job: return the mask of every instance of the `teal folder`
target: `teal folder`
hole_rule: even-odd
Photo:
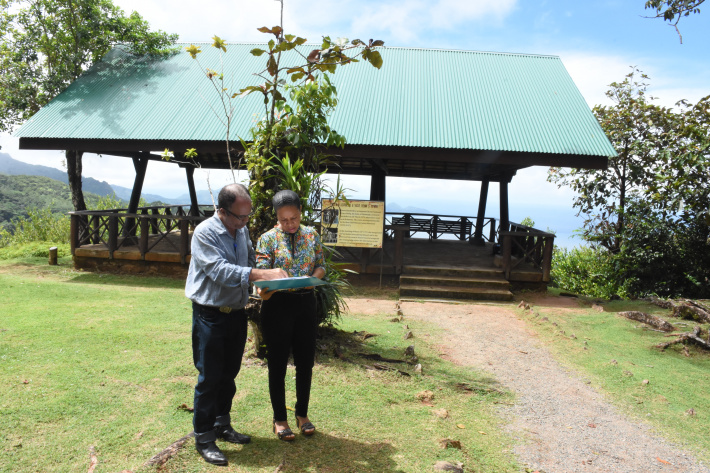
[[[327,283],[321,279],[315,277],[303,276],[301,277],[293,277],[270,280],[254,281],[254,285],[260,288],[268,287],[268,291],[278,290],[304,288],[307,287],[322,285]]]

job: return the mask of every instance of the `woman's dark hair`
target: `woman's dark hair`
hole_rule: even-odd
[[[301,208],[301,203],[300,198],[296,192],[289,190],[283,190],[276,193],[273,198],[272,201],[274,212],[276,212],[281,208],[289,206],[293,206],[300,210]]]

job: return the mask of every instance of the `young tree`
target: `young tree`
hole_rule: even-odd
[[[166,54],[178,35],[170,35],[160,31],[150,31],[149,24],[135,11],[128,16],[110,0],[34,0],[30,1],[12,0],[0,0],[0,119],[0,131],[10,131],[33,115],[118,43],[128,44],[131,51],[137,54]],[[74,209],[86,210],[81,185],[81,152],[76,150],[66,150],[66,162]]]
[[[586,240],[609,250],[615,265],[623,270],[615,273],[619,278],[617,286],[624,285],[635,294],[650,293],[669,295],[710,293],[710,282],[707,277],[707,266],[710,262],[709,207],[710,201],[710,95],[694,105],[684,101],[678,102],[675,109],[654,105],[646,94],[648,77],[635,68],[621,83],[613,83],[607,94],[616,105],[594,107],[594,113],[619,155],[609,159],[609,168],[601,170],[551,168],[547,180],[576,190],[574,206],[587,216],[582,234]]]

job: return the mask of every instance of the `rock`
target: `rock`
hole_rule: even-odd
[[[414,372],[417,374],[422,374],[422,366],[421,364],[417,364],[414,368]]]
[[[415,349],[414,345],[409,345],[405,350],[404,355],[407,356],[414,356],[415,354]]]
[[[463,464],[458,461],[455,465],[449,462],[445,461],[437,461],[434,466],[434,469],[438,471],[447,471],[459,473],[463,473]]]
[[[396,312],[398,316],[402,316],[403,314],[403,313],[402,309],[397,309],[397,311]]]
[[[448,439],[443,439],[439,440],[439,446],[443,449],[449,448],[462,449],[461,442],[456,440]]]
[[[438,417],[444,419],[448,418],[449,414],[447,410],[442,408],[440,409],[435,409],[431,412],[434,414]]]
[[[392,322],[400,322],[401,320],[401,318],[399,317],[395,317],[389,320]]]
[[[522,301],[518,304],[517,308],[524,308],[526,304],[524,300],[520,300]]]
[[[649,384],[649,380],[648,379],[644,379],[642,382],[643,385],[647,385]]]
[[[409,331],[405,334],[404,339],[409,339],[413,338],[413,334],[412,331]]]
[[[395,308],[398,309],[400,309],[401,305],[400,306],[400,302],[396,302],[395,304]]]
[[[542,317],[540,320],[544,322],[548,321],[549,319],[546,317]]]
[[[617,365],[618,364],[617,360],[613,359],[609,362],[609,363],[613,365]]]
[[[591,306],[593,310],[595,310],[599,312],[604,312],[604,308],[600,305],[598,304],[594,304]]]
[[[692,407],[685,412],[685,415],[690,416],[695,416],[696,414],[695,410]]]
[[[623,374],[626,376],[630,376],[629,377],[633,376],[633,373],[627,370],[625,370],[624,372],[623,370]]]

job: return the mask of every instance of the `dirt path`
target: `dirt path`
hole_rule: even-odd
[[[520,462],[533,470],[549,473],[584,472],[644,473],[651,472],[710,473],[710,469],[702,465],[691,456],[651,433],[648,426],[631,421],[606,401],[582,379],[556,362],[510,306],[484,305],[449,305],[433,303],[403,303],[401,305],[406,319],[426,321],[441,328],[443,332],[428,342],[438,343],[445,357],[458,364],[470,366],[492,373],[501,384],[516,393],[517,401],[512,407],[504,408],[502,415],[510,418],[510,428],[514,437],[520,441],[514,450]],[[359,313],[385,313],[394,311],[392,301],[362,300],[348,300],[351,311]],[[569,304],[571,309],[577,303],[556,297],[554,304]],[[540,299],[536,305],[546,305]]]

